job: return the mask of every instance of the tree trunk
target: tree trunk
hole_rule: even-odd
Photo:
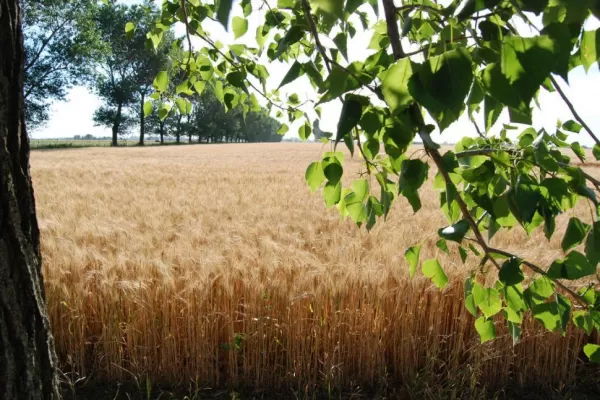
[[[118,133],[121,121],[122,105],[120,102],[117,109],[117,113],[115,117],[115,121],[113,122],[112,133],[112,139],[111,146],[118,146]]]
[[[139,141],[138,146],[143,146],[144,144],[145,128],[145,115],[144,111],[145,93],[143,92],[141,93],[140,112],[140,128]]]
[[[60,399],[56,369],[56,359],[53,339],[50,330],[45,301],[42,276],[39,236],[33,191],[29,170],[29,141],[25,127],[23,87],[24,48],[18,0],[0,0],[0,306],[0,399]]]
[[[178,117],[176,133],[176,143],[179,144],[180,144],[181,128],[182,115],[179,115]]]
[[[164,121],[161,121],[159,125],[160,140],[160,144],[163,145],[164,143]]]

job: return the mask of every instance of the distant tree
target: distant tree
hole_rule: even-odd
[[[156,106],[157,109],[167,107],[168,111],[166,117],[161,118],[157,113],[153,112],[147,117],[146,122],[146,132],[151,135],[158,135],[160,140],[160,144],[164,144],[165,137],[171,136],[177,123],[177,115],[172,109],[170,105],[166,105],[158,103]]]
[[[130,13],[134,19],[130,22],[126,29],[129,40],[128,44],[134,68],[133,80],[136,86],[136,91],[139,101],[138,111],[139,119],[139,145],[144,145],[145,129],[145,118],[151,104],[146,104],[146,111],[144,106],[153,90],[153,83],[155,78],[160,71],[167,71],[171,69],[169,65],[170,60],[169,53],[180,51],[181,46],[180,41],[176,41],[172,32],[168,30],[162,33],[162,39],[158,47],[154,48],[151,40],[147,37],[147,33],[159,15],[159,11],[151,0],[145,0],[144,4],[132,6]]]
[[[113,147],[117,145],[115,143],[117,135],[122,135],[129,132],[136,122],[135,117],[122,108],[117,107],[116,109],[110,105],[103,105],[94,112],[93,116],[94,126],[101,126],[112,127],[113,131],[113,135],[111,138]],[[116,137],[115,134],[115,128],[116,130]]]
[[[26,58],[24,68],[25,78],[24,83],[25,115],[30,130],[42,126],[49,118],[49,105],[52,101],[65,99],[67,92],[73,85],[85,82],[91,75],[91,69],[94,63],[106,50],[94,26],[94,18],[98,11],[98,2],[91,0],[76,1],[72,0],[41,0],[37,1],[21,1],[25,54]]]
[[[110,127],[112,131],[112,145],[116,147],[118,135],[127,131],[132,125],[131,117],[127,113],[127,109],[135,104],[138,96],[146,95],[150,84],[154,78],[151,74],[156,72],[159,68],[161,57],[154,52],[146,48],[146,41],[143,27],[148,25],[153,21],[152,16],[153,10],[149,2],[139,6],[128,7],[111,0],[106,2],[100,9],[95,20],[97,29],[103,42],[111,49],[97,64],[93,88],[105,104],[95,112],[94,119],[97,124]],[[142,27],[137,34],[135,27],[138,23]],[[140,114],[143,114],[143,103],[139,102],[141,109]],[[143,127],[143,116],[140,121]]]
[[[242,125],[241,130],[247,141],[252,142],[280,142],[284,137],[277,132],[281,125],[278,121],[272,118],[266,114],[266,110],[262,112],[250,112],[247,116],[244,124]]]

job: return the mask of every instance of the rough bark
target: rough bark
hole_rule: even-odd
[[[56,357],[46,309],[41,267],[39,232],[35,211],[35,203],[29,168],[29,142],[25,126],[23,87],[24,50],[18,0],[0,0],[0,399],[56,399],[60,398],[56,368]]]
[[[145,115],[144,111],[145,93],[141,92],[140,113],[140,126],[139,145],[142,146],[144,145],[145,127]]]

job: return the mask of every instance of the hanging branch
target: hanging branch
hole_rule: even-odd
[[[465,201],[459,192],[456,194],[456,200],[464,219],[467,221],[475,236],[476,241],[483,250],[486,258],[490,260],[499,271],[501,266],[494,258],[492,253],[498,254],[509,257],[517,257],[505,251],[489,247],[482,234],[476,222],[471,214]],[[398,60],[407,57],[403,50],[397,25],[393,0],[383,0],[388,34],[395,59]],[[454,185],[444,165],[441,154],[438,149],[440,147],[434,142],[425,126],[421,120],[418,132],[423,142],[425,148],[437,167],[447,185]],[[568,293],[583,306],[588,306],[583,298],[574,292],[559,281],[555,280],[557,285]],[[531,270],[539,274],[547,275],[545,271],[534,264],[526,261],[521,262]],[[413,108],[413,115],[420,115],[420,108],[418,104],[414,103],[409,107]]]

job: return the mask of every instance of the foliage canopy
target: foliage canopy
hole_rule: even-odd
[[[277,60],[290,66],[279,88],[306,76],[320,98],[313,106],[319,115],[319,104],[339,100],[343,105],[336,131],[332,138],[334,147],[344,142],[352,154],[358,153],[363,161],[365,174],[343,188],[343,155],[330,151],[308,166],[305,179],[313,192],[322,186],[327,207],[337,206],[341,215],[370,230],[380,217],[385,219],[394,200],[403,195],[416,213],[421,207],[419,191],[429,178],[429,165],[421,153],[406,152],[416,138],[423,143],[424,153],[438,170],[431,184],[440,192],[440,207],[449,224],[439,229],[438,247],[480,259],[479,268],[473,271],[465,283],[465,307],[476,317],[475,327],[484,342],[496,337],[495,316],[502,315],[516,343],[524,314],[530,312],[548,330],[564,332],[571,321],[586,332],[600,328],[600,293],[597,280],[597,266],[600,259],[599,182],[573,163],[575,157],[585,164],[586,154],[576,137],[588,134],[596,143],[593,154],[600,158],[600,141],[578,114],[560,86],[569,80],[569,72],[580,65],[587,70],[599,60],[599,30],[586,30],[586,21],[600,15],[600,4],[593,0],[452,0],[442,5],[430,0],[382,0],[382,11],[378,1],[334,0],[242,0],[239,4],[243,17],[260,19],[253,46],[239,43],[223,46],[203,26],[209,20],[218,20],[238,38],[250,34],[245,18],[231,17],[232,1],[164,0],[160,20],[147,35],[156,47],[165,29],[179,22],[186,26],[188,48],[172,63],[185,73],[175,85],[191,91],[199,85],[213,84],[217,98],[228,108],[241,102],[244,111],[261,96],[279,116],[291,121],[304,120],[298,134],[305,139],[311,132],[311,122],[296,93],[283,97],[278,89],[267,90],[268,64]],[[505,229],[543,230],[549,240],[555,233],[555,218],[574,208],[579,201],[591,205],[587,220],[572,217],[562,242],[564,257],[544,267],[492,245],[495,233]],[[573,120],[558,123],[554,132],[532,127],[532,111],[542,90],[560,96],[573,114]],[[442,132],[464,115],[468,116],[478,137],[462,137],[454,151],[444,151],[431,137],[432,132]],[[437,259],[419,262],[420,242],[405,252],[412,276],[420,265],[423,274],[442,290],[448,279]],[[359,28],[373,33],[365,60],[348,62],[348,52]],[[156,98],[177,103],[183,91],[169,92],[167,83],[155,84]],[[489,132],[506,110],[511,120],[495,136]],[[600,346],[588,343],[584,351],[592,361],[599,358]],[[481,276],[495,270],[495,285],[484,285]],[[192,49],[191,36],[204,43],[199,50]],[[157,75],[160,83],[166,75]]]

